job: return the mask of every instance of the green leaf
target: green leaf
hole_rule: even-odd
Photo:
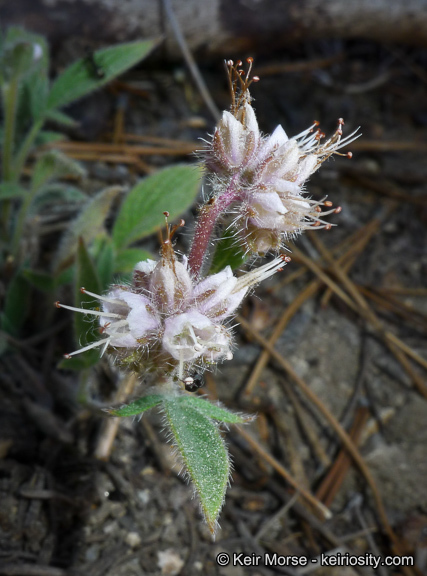
[[[44,131],[39,132],[35,141],[35,146],[41,146],[58,142],[65,140],[65,135],[59,132],[51,131],[44,130]]]
[[[110,409],[106,411],[113,416],[117,416],[122,417],[131,416],[140,414],[148,410],[153,408],[158,405],[166,398],[162,395],[154,394],[140,398],[129,404],[121,407],[117,409]]]
[[[100,280],[101,288],[103,290],[107,289],[111,284],[113,279],[114,263],[115,257],[112,242],[110,236],[104,236],[95,257],[98,276]]]
[[[42,118],[46,109],[47,97],[49,86],[49,81],[46,74],[36,73],[37,74],[32,74],[27,83],[27,90],[30,101],[30,109],[33,121],[36,121]]]
[[[46,119],[61,125],[68,127],[76,127],[79,123],[74,119],[61,111],[54,109],[46,111]]]
[[[151,234],[164,225],[164,212],[169,211],[171,221],[184,212],[192,205],[199,191],[202,174],[202,167],[197,165],[175,165],[158,171],[139,182],[129,193],[123,202],[114,226],[112,235],[114,244],[119,248],[123,248],[134,242]]]
[[[79,238],[76,262],[75,286],[74,290],[75,298],[74,306],[78,308],[85,308],[92,309],[87,304],[89,297],[81,292],[81,287],[85,287],[88,290],[96,294],[100,294],[101,288],[100,283],[95,266],[88,252],[83,240]],[[74,326],[75,340],[78,344],[77,349],[85,346],[99,340],[99,334],[96,329],[97,325],[96,320],[92,321],[93,317],[82,313],[74,312]],[[87,368],[96,364],[100,358],[100,348],[95,348],[70,359],[65,359],[60,363],[60,367],[71,370],[79,370]]]
[[[214,274],[219,272],[229,265],[233,270],[242,266],[247,259],[247,257],[242,248],[236,241],[236,239],[232,236],[230,231],[225,231],[220,241],[217,243],[209,272],[209,274]]]
[[[32,182],[32,191],[39,190],[39,189],[53,179],[63,178],[64,176],[73,175],[77,177],[82,177],[85,175],[85,171],[82,166],[75,161],[64,154],[57,150],[50,150],[42,155],[38,158],[33,171]]]
[[[217,524],[217,519],[223,504],[230,472],[230,467],[228,455],[224,442],[216,425],[197,410],[180,402],[179,398],[163,400],[163,405],[167,420],[176,446],[182,458],[200,499],[201,507],[210,530],[214,535]]]
[[[148,252],[144,250],[137,248],[129,248],[117,252],[115,258],[114,271],[117,273],[128,273],[133,271],[137,263],[152,258],[152,255]]]
[[[157,43],[154,39],[123,44],[96,51],[91,59],[89,56],[78,60],[69,66],[55,81],[50,92],[47,105],[49,109],[60,108],[90,93],[106,84],[148,56]]]
[[[48,205],[53,205],[57,210],[62,203],[77,204],[81,204],[88,201],[88,196],[81,190],[69,184],[57,182],[53,182],[42,187],[38,192],[32,203],[32,212],[36,213]]]
[[[21,271],[23,276],[31,285],[44,292],[48,292],[54,290],[56,286],[55,280],[53,276],[49,274],[29,269],[25,269]]]
[[[242,424],[252,420],[254,418],[249,415],[244,415],[232,412],[203,398],[187,395],[185,395],[176,400],[181,404],[190,408],[198,410],[204,416],[223,423]]]
[[[21,327],[26,319],[29,312],[30,304],[30,286],[21,273],[21,271],[17,271],[15,275],[10,282],[5,297],[3,313],[1,319],[1,328],[6,332],[14,336],[19,335],[19,331]]]
[[[31,74],[36,70],[41,74],[46,74],[48,67],[48,52],[46,40],[42,36],[29,32],[22,28],[18,27],[10,27],[7,32],[2,48],[2,59],[0,66],[6,80],[17,75],[22,77]]]
[[[113,202],[119,193],[123,191],[123,187],[114,186],[105,189],[98,194],[85,205],[64,236],[54,261],[54,267],[55,273],[60,272],[71,264],[77,249],[79,236],[83,239],[86,245],[100,234],[105,233],[104,226],[104,222],[110,211]]]
[[[0,185],[0,201],[5,200],[19,198],[24,196],[29,192],[17,184],[6,182],[2,182]]]

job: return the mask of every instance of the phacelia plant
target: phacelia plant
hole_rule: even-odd
[[[98,340],[71,353],[67,357],[98,347],[122,366],[143,376],[149,373],[156,386],[148,394],[123,407],[109,412],[116,416],[136,415],[156,406],[163,410],[172,439],[196,488],[206,520],[214,534],[229,477],[229,458],[217,423],[243,423],[250,418],[229,411],[202,398],[193,397],[184,387],[193,383],[195,375],[233,358],[233,335],[230,324],[237,309],[253,287],[283,268],[290,258],[282,253],[287,240],[308,229],[332,228],[324,218],[341,210],[327,200],[315,201],[308,196],[305,187],[306,181],[325,160],[358,137],[357,131],[342,139],[343,119],[339,120],[336,132],[326,141],[316,122],[303,132],[290,139],[279,125],[270,136],[263,135],[259,129],[249,90],[250,85],[259,79],[251,76],[252,59],[248,59],[248,71],[243,71],[241,62],[227,61],[232,102],[230,111],[225,111],[204,151],[204,166],[211,193],[200,209],[190,253],[178,258],[174,250],[173,235],[185,224],[183,220],[173,227],[169,227],[166,211],[166,235],[162,242],[160,260],[144,260],[135,266],[131,283],[127,285],[113,285],[104,296],[81,288],[83,293],[99,301],[100,307],[94,310],[72,307],[57,302],[57,306],[98,318],[100,336]],[[249,256],[262,257],[269,253],[275,254],[268,263],[235,276],[229,264],[215,274],[206,273],[207,256],[219,223],[224,223],[231,213],[234,217],[228,228],[235,240],[236,248]]]

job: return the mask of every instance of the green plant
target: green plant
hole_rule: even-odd
[[[75,286],[81,294],[99,301],[99,308],[85,308],[83,302],[73,307],[56,302],[56,305],[98,320],[101,339],[97,336],[78,350],[65,355],[68,362],[74,363],[82,351],[96,360],[99,351],[109,354],[123,368],[145,376],[151,384],[143,396],[127,405],[109,410],[112,416],[139,415],[155,407],[163,413],[166,427],[200,498],[202,510],[213,535],[224,499],[230,471],[229,459],[219,424],[242,424],[251,418],[233,413],[202,398],[193,397],[189,392],[200,373],[233,358],[233,335],[229,324],[240,304],[253,287],[282,269],[291,258],[280,253],[286,241],[307,229],[331,228],[324,217],[341,211],[326,200],[316,201],[308,198],[304,188],[305,181],[324,161],[358,136],[355,132],[343,139],[341,118],[334,134],[325,143],[317,123],[290,139],[279,125],[270,137],[261,135],[251,101],[250,92],[252,59],[248,59],[248,72],[243,71],[241,63],[228,62],[232,101],[231,112],[225,111],[206,149],[205,166],[211,193],[200,208],[189,255],[178,258],[173,248],[174,234],[186,223],[182,220],[171,228],[169,224],[171,213],[165,211],[166,231],[159,260],[143,260],[134,266],[132,280],[126,285],[112,285],[105,295],[99,292],[93,267],[82,243],[78,263],[93,281]],[[119,249],[140,237],[142,229],[153,230],[151,218],[141,218],[142,214],[153,209],[154,197],[175,208],[175,204],[166,192],[165,179],[159,174],[149,180],[151,192],[146,196],[139,190],[129,194],[114,225],[111,242]],[[232,271],[253,256],[262,257],[271,251],[279,254],[268,263],[236,276]],[[219,222],[226,230],[214,255],[211,270],[207,272],[207,257]],[[170,184],[173,190],[176,184],[174,172]]]
[[[105,228],[105,221],[113,204],[125,190],[119,187],[109,187],[90,199],[80,189],[60,182],[64,176],[84,177],[85,172],[82,166],[57,150],[46,149],[45,145],[63,137],[62,133],[44,129],[47,122],[54,123],[58,128],[75,125],[75,121],[60,109],[100,88],[148,56],[157,43],[153,40],[137,41],[96,51],[92,57],[101,73],[96,72],[87,57],[81,58],[64,70],[52,83],[49,79],[49,57],[47,44],[43,37],[18,28],[11,28],[0,39],[0,82],[2,101],[3,123],[0,133],[2,152],[2,179],[0,183],[0,267],[5,284],[5,297],[1,318],[1,327],[4,332],[17,337],[27,316],[28,302],[31,285],[50,294],[60,285],[71,281],[73,265],[77,258],[76,276],[80,280],[94,285],[99,290],[111,284],[114,274],[129,274],[136,263],[148,257],[149,253],[131,245],[155,231],[163,224],[163,197],[167,192],[173,215],[178,215],[192,204],[199,187],[199,175],[197,167],[182,165],[167,168],[138,183],[123,200],[111,237]],[[50,201],[58,205],[63,201],[71,202],[82,209],[60,241],[51,269],[36,269],[36,263],[26,248],[26,233],[29,223]],[[36,152],[30,178],[24,176],[24,168],[30,155]],[[75,368],[82,368],[92,363],[89,359],[75,361]],[[83,248],[78,249],[79,243],[90,249],[91,255],[85,253]],[[93,259],[95,263],[91,268],[88,263]]]

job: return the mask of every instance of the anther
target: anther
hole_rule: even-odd
[[[346,155],[348,159],[351,159],[353,157],[353,153],[349,151]]]
[[[251,79],[253,80],[251,81],[255,83],[260,81],[260,80],[259,76],[255,76]]]
[[[168,211],[164,211],[163,214],[166,218],[169,218],[170,214]]]
[[[84,294],[85,294],[86,289],[84,288],[86,287],[81,287],[80,290],[81,293]]]
[[[319,126],[320,124],[320,122],[316,120],[313,122],[314,127],[315,126]]]
[[[58,308],[61,308],[61,305],[59,301],[57,301],[53,304]]]
[[[346,124],[345,123],[343,118],[339,118],[338,120],[338,124],[342,126],[342,125]]]
[[[332,226],[331,224],[327,224],[326,226],[325,224],[325,230],[331,230]]]
[[[325,201],[324,204],[325,207],[332,207],[333,203],[332,201]]]
[[[252,64],[254,60],[254,58],[252,57],[248,57],[246,60],[246,61],[248,64]]]
[[[320,213],[321,211],[321,210],[320,206],[316,206],[315,209],[316,212]]]
[[[342,207],[340,206],[338,206],[334,211],[335,214],[339,214],[342,210]]]
[[[234,64],[233,60],[229,59],[231,60],[229,60],[226,62],[227,66],[232,67]]]
[[[65,359],[70,359],[71,357],[71,355],[69,354],[65,354],[63,355]]]
[[[315,221],[312,225],[313,227],[317,227],[320,226],[320,222],[319,221]]]
[[[243,64],[242,60],[238,60],[236,64],[236,66],[242,66]]]
[[[190,385],[194,384],[194,379],[191,377],[186,377],[183,381],[184,384],[186,385]]]

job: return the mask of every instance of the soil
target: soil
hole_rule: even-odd
[[[78,374],[57,368],[62,354],[73,348],[72,317],[64,311],[50,312],[41,293],[33,293],[31,319],[22,338],[1,357],[0,456],[0,574],[21,576],[245,575],[305,574],[349,576],[355,574],[427,574],[427,400],[376,329],[359,313],[333,294],[325,305],[325,285],[299,308],[276,343],[276,348],[348,432],[354,430],[356,418],[364,418],[357,445],[375,481],[401,552],[415,558],[417,568],[326,567],[310,562],[307,567],[218,565],[216,558],[221,552],[318,558],[322,553],[387,556],[395,553],[367,481],[355,465],[343,465],[340,441],[328,422],[277,362],[270,360],[250,395],[244,389],[262,349],[254,335],[238,327],[235,358],[205,377],[204,393],[231,408],[259,415],[246,430],[293,475],[297,483],[316,494],[338,461],[342,475],[336,490],[326,490],[331,518],[324,522],[233,427],[225,434],[235,466],[215,541],[202,518],[192,489],[179,474],[159,416],[152,412],[140,420],[122,419],[107,463],[94,457],[104,430],[103,406],[111,406],[121,375],[105,358],[90,372]],[[315,233],[330,251],[375,218],[381,219],[378,229],[358,256],[348,275],[356,286],[375,292],[380,301],[367,300],[384,326],[427,362],[427,304],[427,167],[425,162],[427,114],[426,78],[427,51],[336,40],[301,45],[255,62],[262,80],[252,89],[259,125],[268,134],[280,123],[290,136],[304,130],[316,118],[327,135],[335,129],[337,117],[344,117],[346,134],[361,126],[362,138],[355,143],[353,159],[331,157],[307,184],[312,197],[326,196],[344,210],[332,220],[338,226]],[[127,95],[125,132],[192,141],[213,132],[213,122],[185,69],[159,63],[128,73],[123,82],[139,84],[147,96]],[[285,280],[303,265],[296,256],[284,271],[257,289],[240,312],[257,332],[269,339],[280,316],[316,276],[307,270],[289,284]],[[117,92],[106,90],[77,104],[70,112],[82,122],[78,138],[96,141],[109,138],[118,98]],[[95,192],[112,183],[131,185],[143,175],[121,164],[88,163],[87,191]],[[219,108],[228,109],[227,87],[221,64],[205,62],[200,69]],[[340,56],[326,68],[262,76],[262,67],[275,62],[295,62]],[[38,239],[39,262],[47,266],[60,236],[56,232]],[[306,234],[298,238],[295,245],[313,261],[324,265],[315,242]],[[159,155],[146,159],[153,169],[173,162]],[[409,359],[410,368],[426,384],[426,369]],[[378,145],[363,146],[370,142],[395,143],[392,152]],[[157,251],[156,236],[140,246]],[[190,230],[196,212],[184,215]],[[178,240],[185,251],[190,234]],[[392,299],[397,303],[391,311],[385,307]],[[405,142],[420,146],[405,150]],[[144,390],[143,378],[135,395]]]

